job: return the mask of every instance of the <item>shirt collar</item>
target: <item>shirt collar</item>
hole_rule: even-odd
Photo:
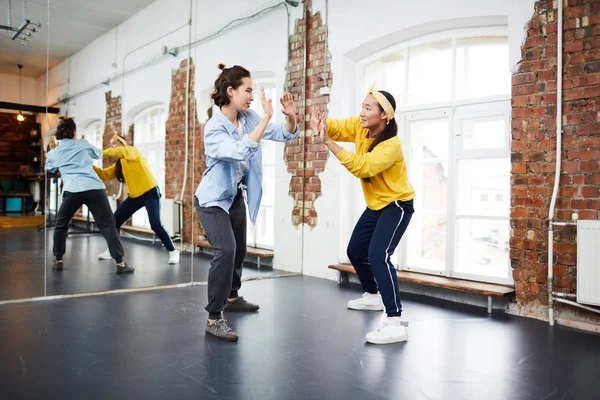
[[[224,126],[228,133],[231,134],[235,133],[237,128],[234,125],[222,112],[218,111],[216,114],[217,120],[222,124],[220,125]],[[247,118],[245,113],[238,113],[238,120],[240,124],[240,125],[245,126]]]

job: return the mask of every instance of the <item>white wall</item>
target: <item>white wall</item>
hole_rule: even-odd
[[[135,111],[143,104],[160,102],[168,105],[171,93],[171,73],[187,55],[187,48],[182,49],[177,56],[161,56],[162,46],[172,48],[187,44],[188,38],[189,0],[158,0],[126,22],[101,37],[51,71],[49,103],[53,104],[62,94],[77,95],[68,105],[68,111],[80,124],[105,117],[104,93],[111,90],[113,96],[123,95],[125,130]],[[525,35],[524,24],[532,17],[534,0],[512,0],[504,2],[493,0],[374,0],[369,3],[357,0],[329,1],[329,49],[332,55],[333,84],[329,112],[333,117],[346,117],[357,113],[359,109],[356,75],[357,62],[372,53],[408,39],[444,30],[478,26],[499,25],[508,26],[511,64],[516,64],[520,57],[520,47]],[[349,187],[359,184],[339,164],[332,155],[321,177],[323,195],[315,203],[319,218],[317,228],[295,227],[291,223],[292,198],[288,195],[290,179],[283,157],[283,144],[277,150],[275,226],[275,268],[333,279],[337,275],[326,266],[341,259],[354,222],[346,213],[358,207],[360,199],[348,198]],[[287,43],[287,16],[284,8],[280,7],[257,19],[229,30],[212,39],[192,47],[191,53],[196,66],[196,97],[200,116],[210,104],[207,98],[218,72],[217,63],[244,65],[257,76],[274,73],[278,93],[282,93],[285,74]],[[232,0],[226,3],[213,0],[194,3],[202,7],[193,11],[192,42],[206,37],[235,18],[247,16],[278,1],[254,0]],[[293,8],[289,34],[293,32],[295,19],[301,17],[301,8]],[[122,72],[148,63],[153,63],[121,79]],[[313,3],[313,11],[325,11],[325,0],[318,0]],[[45,87],[45,77],[38,79],[38,87]],[[195,188],[187,188],[190,196]]]
[[[19,75],[0,74],[0,101],[6,102],[26,104],[29,105],[39,105],[38,100],[38,88],[34,78],[22,76],[21,81],[21,86],[20,88]]]

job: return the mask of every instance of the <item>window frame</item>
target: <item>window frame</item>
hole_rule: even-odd
[[[413,267],[407,267],[407,237],[410,233],[410,225],[397,250],[391,261],[402,269],[423,273],[440,275],[493,283],[514,284],[510,266],[510,257],[507,256],[507,278],[459,273],[454,273],[457,263],[458,243],[455,237],[458,232],[458,223],[459,215],[457,206],[458,190],[457,173],[458,161],[467,158],[510,158],[510,102],[511,98],[510,87],[505,94],[466,98],[458,98],[457,81],[457,44],[460,39],[472,39],[490,37],[505,38],[508,44],[508,26],[491,26],[489,27],[461,29],[436,33],[415,38],[396,44],[373,54],[356,63],[356,79],[361,83],[355,93],[355,104],[362,104],[365,92],[364,87],[368,88],[373,82],[365,82],[365,67],[385,58],[401,52],[404,63],[404,90],[396,111],[400,140],[401,138],[407,165],[411,165],[409,126],[411,120],[443,118],[448,118],[450,136],[448,165],[450,169],[448,177],[447,225],[446,234],[446,269],[441,274]],[[410,54],[410,48],[448,40],[452,40],[452,92],[450,101],[416,105],[407,105],[408,97]],[[457,135],[458,129],[457,124],[467,116],[478,116],[492,115],[499,112],[506,117],[506,139],[503,147],[495,149],[480,149],[462,150],[462,135]],[[364,208],[364,200],[358,202],[355,218],[358,219]],[[495,217],[477,216],[486,219],[506,218]],[[347,190],[355,195],[353,187]],[[507,59],[507,70],[511,69]],[[340,218],[348,218],[343,213]]]

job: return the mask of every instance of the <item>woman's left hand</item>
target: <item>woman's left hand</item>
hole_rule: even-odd
[[[290,93],[286,92],[280,100],[281,104],[283,108],[282,113],[288,117],[295,117],[297,114],[297,110],[293,97]]]
[[[326,144],[332,140],[329,138],[327,128],[328,130],[326,119],[326,111],[323,111],[319,119],[319,130],[321,141],[325,144]]]

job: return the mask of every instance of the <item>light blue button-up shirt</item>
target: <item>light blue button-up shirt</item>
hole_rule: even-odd
[[[262,153],[260,144],[249,139],[248,134],[252,132],[261,121],[261,117],[254,110],[249,110],[245,113],[239,113],[238,119],[243,128],[243,135],[240,139],[238,130],[228,118],[219,111],[206,123],[204,142],[207,167],[197,188],[195,194],[200,207],[207,207],[218,206],[228,213],[238,190],[237,170],[241,161],[249,160],[249,167],[243,177],[251,222],[255,223],[259,210],[262,197]],[[294,133],[287,132],[285,124],[269,123],[266,128],[263,139],[281,142],[292,140],[298,136],[299,130],[297,125]]]
[[[70,139],[64,139],[59,141],[59,145],[54,149],[48,152],[45,165],[46,171],[52,172],[58,169],[64,184],[63,189],[66,192],[76,193],[91,190],[103,190],[106,188],[104,184],[93,169],[93,160],[97,160],[102,156],[102,152],[83,139],[74,140]]]

